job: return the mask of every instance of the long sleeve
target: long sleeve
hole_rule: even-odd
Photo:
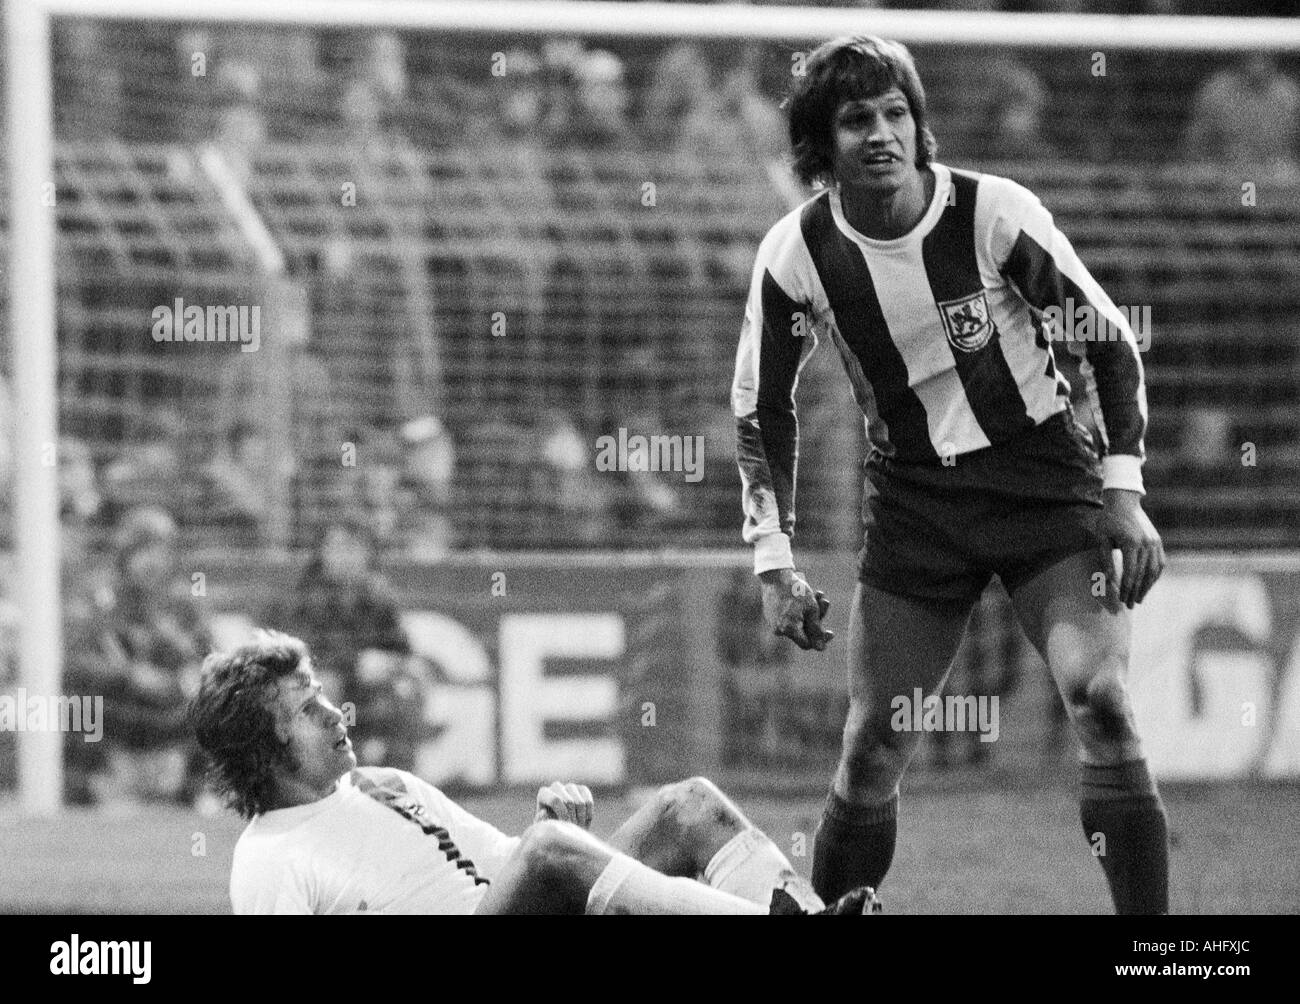
[[[775,268],[787,274],[779,281],[769,266],[779,236],[775,228],[759,251],[741,333],[731,397],[737,432],[737,456],[742,483],[743,539],[755,549],[755,573],[793,566],[791,543],[795,522],[795,494],[799,433],[794,397],[799,370],[816,344],[813,307],[790,287],[798,286],[791,269]]]
[[[1103,462],[1104,486],[1143,492],[1141,469],[1148,412],[1143,369],[1137,340],[1127,318],[1093,278],[1039,200],[1019,185],[1003,180],[997,201],[998,218],[993,229],[991,253],[1006,277],[1012,281],[1028,303],[1041,312],[1056,308],[1064,318],[1077,318],[1086,310],[1095,320],[1092,337],[1081,338],[1082,353],[1095,381],[1089,389],[1099,413],[1106,450]],[[1096,336],[1105,325],[1103,337]]]

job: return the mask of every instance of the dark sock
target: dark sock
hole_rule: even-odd
[[[865,885],[878,888],[891,863],[896,841],[898,798],[896,794],[880,805],[864,806],[846,802],[832,791],[828,798],[815,840],[812,882],[815,891],[828,904],[854,888]]]
[[[1083,765],[1080,815],[1084,830],[1105,874],[1117,914],[1168,914],[1168,858],[1166,813],[1145,760],[1136,760],[1109,766]]]

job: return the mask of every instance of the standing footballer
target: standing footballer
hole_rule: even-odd
[[[1145,389],[1137,343],[1125,318],[1088,272],[1036,196],[1012,181],[937,164],[921,81],[905,46],[876,38],[845,36],[813,51],[787,105],[796,173],[826,189],[775,224],[760,245],[744,320],[732,396],[744,493],[744,539],[753,546],[766,618],[777,633],[820,652],[832,638],[821,624],[827,604],[795,569],[792,551],[798,432],[793,396],[798,374],[821,330],[835,343],[865,417],[870,445],[863,499],[864,540],[848,635],[850,705],[840,760],[815,843],[813,886],[828,901],[857,885],[878,887],[894,856],[900,780],[921,735],[891,729],[892,697],[941,690],[972,608],[993,574],[1000,576],[1026,633],[1051,669],[1081,746],[1083,827],[1105,871],[1117,913],[1167,912],[1167,829],[1164,809],[1142,752],[1125,686],[1133,605],[1142,601],[1166,564],[1160,537],[1141,508]],[[1102,420],[1102,453],[1071,413],[1069,385],[1057,369],[1044,310],[1071,300],[1105,318],[1116,337],[1080,343]]]

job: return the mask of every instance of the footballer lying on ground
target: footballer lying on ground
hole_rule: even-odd
[[[249,823],[235,846],[230,892],[235,914],[353,914],[364,913],[494,914],[515,913],[620,914],[861,914],[878,908],[871,889],[854,889],[827,908],[776,847],[712,784],[701,777],[666,786],[605,843],[585,832],[593,817],[592,794],[583,786],[556,783],[539,791],[536,820],[521,837],[510,837],[470,814],[435,788],[406,771],[373,767],[359,768],[340,711],[323,695],[304,642],[279,632],[262,632],[255,642],[207,658],[201,688],[190,710],[198,739],[211,761],[213,785]]]

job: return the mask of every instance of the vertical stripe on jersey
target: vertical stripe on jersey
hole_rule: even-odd
[[[922,254],[928,279],[936,304],[956,300],[984,290],[977,259],[974,231],[977,178],[954,171],[950,174],[956,203],[946,206],[933,229],[922,240]],[[1020,389],[1000,346],[1001,336],[995,325],[989,341],[975,351],[965,352],[949,344],[957,372],[971,409],[990,443],[1002,442],[1034,427],[1034,421],[1028,414]]]
[[[910,461],[935,460],[939,457],[932,444],[926,411],[918,395],[910,388],[906,363],[891,337],[870,271],[859,247],[836,227],[827,193],[807,204],[800,221],[803,238],[828,298],[840,335],[861,364],[862,370],[874,390],[880,417],[885,423],[898,458]]]
[[[1125,341],[1090,340],[1082,343],[1084,355],[1094,369],[1096,393],[1100,410],[1097,416],[1111,452],[1141,455],[1146,422],[1139,405],[1134,405],[1141,397],[1141,367],[1128,362],[1138,351]],[[1062,306],[1072,297],[1076,305],[1092,307],[1098,317],[1108,316],[1099,306],[1096,297],[1089,297],[1073,278],[1061,271],[1052,255],[1031,235],[1022,231],[1017,238],[1003,271],[1017,286],[1026,300],[1040,309],[1053,305]]]

